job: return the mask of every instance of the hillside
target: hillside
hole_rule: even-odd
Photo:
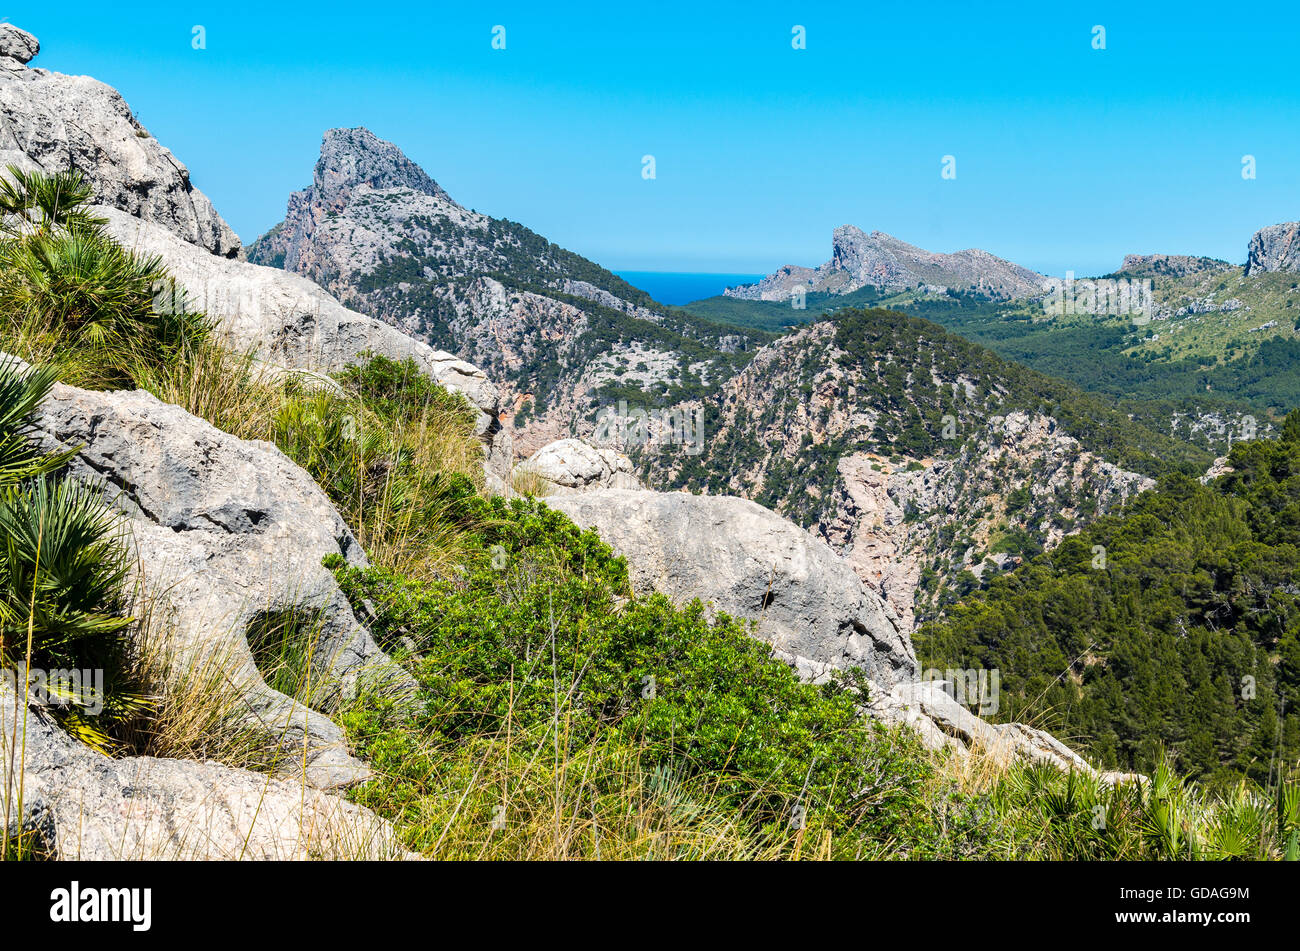
[[[1184,773],[1210,781],[1245,775],[1270,783],[1300,754],[1300,476],[1300,414],[1291,414],[1279,438],[1238,444],[1229,456],[1230,471],[1207,485],[1175,475],[1053,550],[967,594],[946,620],[923,628],[916,639],[922,663],[942,668],[993,665],[1001,669],[1005,717],[1039,723],[1083,746],[1111,768],[1147,770],[1168,751]]]
[[[933,614],[992,557],[1000,565],[1041,550],[1149,483],[1145,478],[1175,469],[1198,475],[1212,459],[1205,451],[1156,432],[1075,387],[1018,366],[931,323],[889,310],[846,311],[783,337],[756,353],[749,365],[704,406],[708,438],[700,454],[628,450],[655,484],[750,497],[791,517],[834,543],[904,616]]]

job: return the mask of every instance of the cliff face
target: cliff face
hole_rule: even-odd
[[[945,353],[943,337],[927,338],[921,324],[898,315],[879,314],[864,326],[873,337],[860,354],[840,348],[847,330],[824,320],[763,347],[744,370],[722,387],[701,457],[662,453],[639,457],[653,484],[677,484],[754,499],[802,523],[847,558],[859,576],[885,598],[909,630],[987,573],[1015,566],[1021,557],[1058,543],[1068,533],[1151,485],[1151,479],[1118,468],[1087,451],[1010,379],[968,362],[963,352]]]
[[[985,294],[991,297],[1010,298],[1033,296],[1044,292],[1044,276],[981,250],[970,249],[948,254],[929,252],[877,230],[869,234],[850,224],[834,229],[831,259],[816,269],[787,265],[755,284],[726,289],[725,295],[741,299],[788,301],[798,287],[807,292],[847,294],[865,287],[894,290],[923,285]]]
[[[1249,244],[1246,274],[1283,271],[1290,272],[1300,271],[1300,222],[1290,222],[1263,228],[1254,235]]]

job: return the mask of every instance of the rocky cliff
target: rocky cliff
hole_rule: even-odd
[[[1247,275],[1265,272],[1300,271],[1300,222],[1289,222],[1263,228],[1252,237],[1248,248]]]
[[[36,39],[8,23],[0,34],[0,167],[13,164],[27,170],[55,171],[78,168],[94,188],[97,201],[159,225],[188,242],[225,257],[237,257],[241,251],[241,242],[204,194],[192,185],[188,170],[140,124],[120,94],[110,86],[89,77],[64,75],[24,65],[40,50]]]

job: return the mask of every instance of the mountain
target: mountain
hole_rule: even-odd
[[[817,268],[785,266],[757,283],[726,289],[725,296],[746,300],[789,301],[799,287],[806,293],[847,294],[868,287],[889,291],[917,287],[946,288],[961,291],[972,291],[995,298],[1018,298],[1042,293],[1046,289],[1044,276],[981,250],[971,249],[948,254],[929,252],[877,230],[868,234],[850,224],[834,229],[831,259]]]
[[[747,366],[703,404],[706,437],[699,455],[677,452],[666,446],[630,447],[629,453],[653,485],[749,497],[790,517],[832,543],[905,619],[933,617],[983,573],[988,559],[994,572],[1042,550],[1151,484],[1150,477],[1175,469],[1198,474],[1210,463],[1210,454],[1134,421],[1106,401],[1010,362],[935,325],[891,310],[846,310],[782,337],[759,350]]]
[[[396,147],[363,128],[326,131],[311,186],[290,196],[285,219],[250,248],[250,260],[303,275],[330,289],[345,305],[380,318],[408,334],[453,352],[483,369],[503,388],[503,414],[515,423],[515,445],[521,457],[572,431],[579,419],[590,419],[634,387],[653,407],[703,395],[742,366],[766,335],[697,319],[663,306],[602,267],[549,241],[516,222],[484,216],[460,205]]]
[[[1208,452],[1161,434],[1075,388],[1025,370],[926,322],[889,310],[851,311],[783,336],[711,322],[684,308],[665,308],[603,269],[514,223],[468,211],[393,145],[363,128],[325,132],[311,187],[291,195],[285,220],[250,248],[250,259],[283,267],[324,284],[346,304],[480,366],[503,390],[501,415],[513,425],[515,452],[522,460],[561,437],[575,436],[628,453],[648,486],[739,495],[791,517],[837,549],[911,629],[914,617],[933,617],[981,576],[1042,550],[1150,484],[1150,477],[1177,467],[1199,475],[1213,459]],[[987,305],[1016,290],[1040,290],[1039,276],[979,251],[935,256],[885,236],[840,228],[834,256],[811,299],[852,303],[890,293],[866,280],[891,285],[943,280],[974,289],[963,292],[927,283],[917,293],[927,298],[963,295]],[[736,306],[785,307],[789,304],[729,298]]]

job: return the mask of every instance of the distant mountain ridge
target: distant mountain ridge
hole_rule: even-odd
[[[755,284],[726,289],[726,296],[748,300],[787,301],[801,286],[806,292],[848,294],[868,286],[892,291],[921,285],[983,294],[997,298],[1030,297],[1045,291],[1046,276],[976,248],[947,254],[927,251],[878,230],[869,234],[852,225],[843,225],[834,230],[831,260],[816,268],[787,265]]]

